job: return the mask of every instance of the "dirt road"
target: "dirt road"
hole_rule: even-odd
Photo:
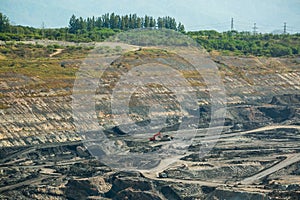
[[[55,49],[57,50],[53,53],[48,56],[51,57],[52,57],[61,53],[63,53],[61,52],[65,49]]]
[[[240,182],[243,184],[251,184],[260,179],[277,171],[281,169],[299,161],[300,161],[300,153],[296,153],[298,154],[293,154],[291,155],[287,158],[281,162],[277,164],[272,167],[265,170],[259,173],[245,179]]]

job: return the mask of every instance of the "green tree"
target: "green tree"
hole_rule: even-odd
[[[103,26],[101,27],[110,28],[110,20],[109,13],[102,15],[102,18]]]
[[[138,17],[137,20],[136,24],[136,28],[141,28],[143,24],[142,22],[142,18]]]
[[[143,26],[146,28],[150,27],[150,18],[146,15],[145,14],[144,22]]]
[[[70,19],[69,22],[69,32],[72,33],[76,33],[76,32],[78,28],[78,24],[76,23],[78,23],[75,15],[73,14]]]
[[[109,28],[113,29],[116,28],[115,14],[113,13],[111,13],[109,23]]]
[[[152,28],[156,26],[156,22],[154,18],[152,17],[150,17],[150,21],[149,26]]]
[[[121,29],[123,30],[125,30],[129,29],[129,16],[127,15],[125,15],[124,20],[125,29]]]
[[[178,26],[177,27],[177,31],[182,32],[180,33],[185,33],[185,29],[184,25],[179,22]]]
[[[99,28],[99,29],[103,27],[103,21],[101,17],[98,17],[95,22],[95,27]]]
[[[0,32],[8,32],[10,27],[9,20],[7,16],[1,13],[0,14]]]
[[[158,17],[157,21],[157,25],[159,29],[163,28],[164,27],[164,23],[163,18],[159,17]]]

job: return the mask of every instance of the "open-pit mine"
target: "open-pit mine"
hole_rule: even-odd
[[[104,161],[93,152],[92,141],[87,143],[75,126],[73,98],[73,88],[77,73],[80,67],[84,66],[93,44],[60,43],[58,47],[36,41],[36,42],[0,44],[0,199],[135,199],[254,199],[300,199],[300,57],[283,57],[279,58],[242,56],[224,56],[212,51],[208,58],[216,65],[226,94],[226,112],[221,129],[210,125],[211,115],[211,91],[202,79],[197,79],[197,74],[187,61],[177,56],[173,52],[136,46],[126,47],[126,53],[115,59],[103,73],[95,92],[94,102],[97,121],[107,139],[122,150],[140,155],[151,153],[152,160],[149,167],[133,170],[121,169]],[[119,125],[114,119],[123,117],[112,111],[110,94],[120,81],[121,74],[149,59],[175,64],[185,79],[196,89],[195,94],[199,100],[197,112],[193,110],[183,110],[175,93],[158,84],[150,83],[133,91],[129,103],[131,119],[141,127],[150,123],[149,116],[149,105],[159,104],[166,109],[153,113],[152,119],[166,118],[165,126],[160,129],[147,130],[132,134],[127,134],[119,120]],[[105,42],[99,50],[105,59],[123,52],[125,46],[113,46]],[[192,141],[185,147],[177,145],[178,138],[188,137],[191,126],[196,132]],[[183,152],[162,160],[160,158],[165,147],[178,151],[182,148]],[[207,130],[220,129],[220,135],[207,135]],[[181,122],[191,119],[191,124],[180,127]],[[137,70],[135,76],[142,77],[144,73]],[[207,154],[198,155],[207,148]],[[195,121],[195,114],[200,119]]]

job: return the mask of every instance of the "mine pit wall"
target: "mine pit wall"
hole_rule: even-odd
[[[1,138],[0,143],[2,147],[7,146],[23,146],[46,143],[55,143],[81,140],[74,132],[74,126],[72,118],[72,110],[70,104],[71,100],[69,96],[51,96],[49,97],[45,96],[43,97],[10,98],[6,101],[10,106],[6,109],[2,109],[0,113],[0,122]]]
[[[300,73],[297,66],[292,65],[288,59],[282,59],[275,71],[268,71],[268,73],[256,71],[250,72],[245,71],[245,66],[249,63],[257,63],[253,66],[264,66],[269,62],[268,59],[258,62],[253,58],[242,58],[243,64],[236,61],[236,58],[224,57],[218,57],[219,62],[216,64],[220,67],[220,72],[225,74],[223,81],[225,85],[228,104],[227,105],[227,111],[226,123],[238,129],[249,129],[273,123],[297,123],[296,119],[299,119],[299,106],[287,105],[278,105],[278,103],[271,103],[273,96],[285,94],[299,94]],[[61,88],[58,90],[29,90],[22,86],[23,83],[34,81],[23,76],[16,76],[13,81],[4,77],[1,78],[2,92],[0,115],[0,146],[4,147],[13,146],[22,146],[47,143],[58,142],[79,141],[80,137],[76,135],[72,117],[71,98],[70,99],[71,88]],[[108,98],[100,95],[96,101],[96,108],[99,111],[98,115],[100,124],[106,123],[107,113],[104,112],[108,107],[103,100]],[[200,106],[200,127],[206,127],[209,120],[209,104],[205,104],[210,100],[203,99],[204,104]],[[159,97],[168,99],[170,94],[162,90]],[[287,118],[279,117],[282,112],[287,113]],[[278,110],[275,118],[272,109]],[[237,66],[232,67],[233,63]]]

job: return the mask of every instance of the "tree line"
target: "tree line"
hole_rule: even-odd
[[[183,32],[185,31],[184,25],[179,22],[178,25],[174,18],[168,16],[164,17],[159,17],[155,20],[154,17],[145,15],[144,17],[140,17],[136,14],[132,14],[121,16],[114,13],[107,13],[99,17],[89,17],[85,19],[81,17],[71,16],[68,27],[60,28],[36,28],[18,25],[16,26],[10,24],[8,17],[0,13],[0,40],[6,41],[11,40],[19,41],[23,40],[38,39],[65,40],[75,42],[83,42],[102,41],[119,32],[139,28],[147,28],[158,29],[165,28]]]
[[[126,15],[121,16],[114,13],[107,13],[99,17],[89,17],[85,19],[81,17],[77,17],[74,15],[72,15],[69,21],[69,32],[74,34],[78,33],[80,34],[97,29],[101,29],[105,28],[112,29],[125,30],[140,28],[163,28],[170,29],[182,32],[186,31],[185,30],[184,25],[180,21],[177,25],[176,19],[168,16],[164,17],[159,17],[155,20],[154,17],[145,15],[144,17],[140,17],[136,14],[132,14]]]

